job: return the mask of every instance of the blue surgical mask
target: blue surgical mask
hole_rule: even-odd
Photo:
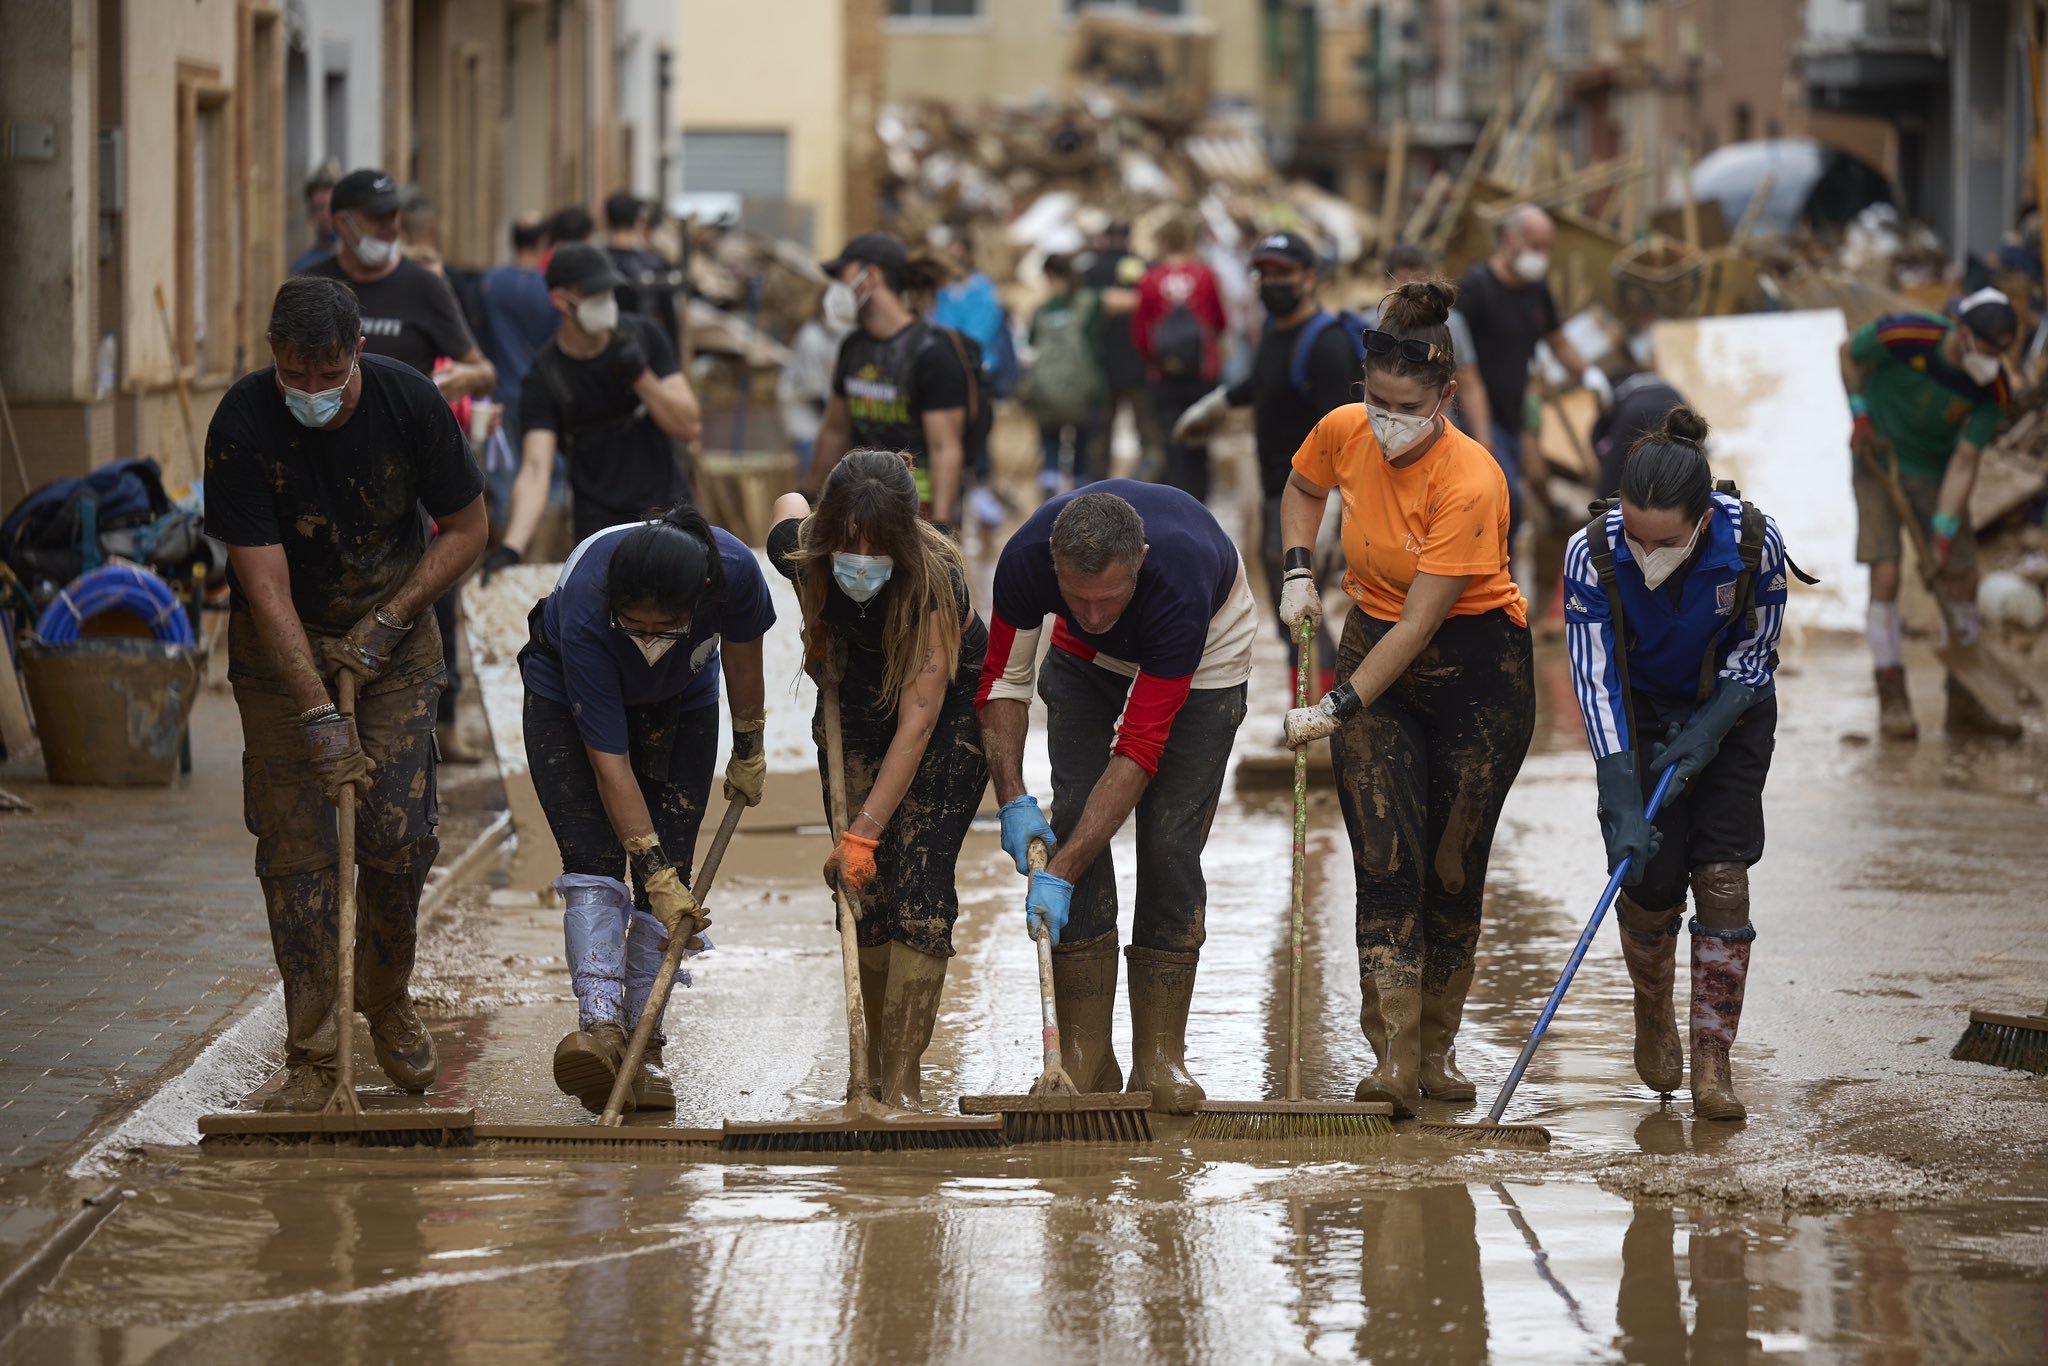
[[[834,552],[832,558],[833,576],[843,592],[856,603],[865,603],[873,599],[890,579],[894,564],[890,557]]]
[[[337,415],[345,401],[348,379],[326,391],[308,392],[292,388],[279,382],[286,404],[293,417],[303,425],[313,428],[323,428]],[[350,378],[356,368],[352,364]]]

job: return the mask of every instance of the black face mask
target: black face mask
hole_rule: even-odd
[[[1300,306],[1303,296],[1300,286],[1292,283],[1280,284],[1263,285],[1259,291],[1260,303],[1271,317],[1280,318],[1289,316]]]

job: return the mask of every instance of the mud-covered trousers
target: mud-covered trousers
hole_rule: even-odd
[[[523,711],[526,750],[536,792],[562,857],[563,874],[555,883],[565,902],[565,937],[582,1029],[610,1021],[631,1030],[645,1005],[668,942],[604,809],[594,769],[570,708],[527,690]],[[718,740],[718,703],[683,708],[681,697],[628,708],[628,756],[663,851],[687,886],[692,880],[695,844],[710,793]],[[653,1041],[663,1043],[666,1034],[657,1026]],[[688,986],[687,972],[678,972],[677,983]],[[632,877],[630,902],[626,877]]]
[[[1446,619],[1427,648],[1381,696],[1339,730],[1332,740],[1339,799],[1355,857],[1356,936],[1361,974],[1390,985],[1416,985],[1437,996],[1472,967],[1480,931],[1483,889],[1491,845],[1506,796],[1526,754],[1535,728],[1531,634],[1501,611]],[[1391,625],[1352,608],[1339,647],[1339,677],[1349,677]]]
[[[1212,825],[1234,737],[1245,716],[1247,688],[1192,689],[1172,723],[1158,769],[1136,806],[1136,894],[1130,943],[1141,948],[1181,953],[1198,952],[1205,940],[1206,883],[1200,861]],[[1051,823],[1058,838],[1071,835],[1112,755],[1117,725],[1133,680],[1054,648],[1046,654],[1038,690],[1048,709],[1048,740],[1053,786]],[[1076,882],[1062,944],[1080,944],[1117,930],[1117,878],[1111,848],[1105,847]]]
[[[861,894],[857,939],[864,948],[898,942],[926,956],[952,957],[952,930],[958,914],[957,869],[959,853],[986,788],[989,774],[971,694],[951,687],[908,789],[882,832],[875,853],[876,874]],[[842,682],[842,740],[847,768],[848,820],[857,818],[897,729],[895,710],[880,707],[857,682]],[[832,811],[822,698],[812,720],[825,812]]]
[[[332,1066],[336,1052],[332,1010],[336,982],[338,922],[338,839],[335,807],[309,766],[295,702],[271,673],[252,620],[239,610],[231,616],[229,677],[243,725],[245,821],[256,840],[255,869],[263,890],[286,1009],[288,1065]],[[434,729],[443,680],[439,631],[431,614],[422,614],[383,676],[359,691],[355,713],[360,744],[375,768],[357,806],[355,1008],[373,1017],[405,992],[413,969],[419,896],[439,850]]]

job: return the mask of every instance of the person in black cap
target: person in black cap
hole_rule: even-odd
[[[558,448],[567,458],[575,539],[580,543],[604,528],[635,520],[689,498],[687,482],[673,442],[695,440],[701,430],[700,407],[664,332],[648,318],[620,312],[615,292],[624,281],[603,248],[591,243],[565,243],[555,249],[543,273],[549,296],[561,317],[555,337],[538,351],[522,386],[518,424],[522,433],[522,467],[513,487],[504,541],[486,560],[487,574],[523,558],[543,512]]]
[[[1362,343],[1357,322],[1320,308],[1316,296],[1319,260],[1313,247],[1297,233],[1276,232],[1257,241],[1250,260],[1267,321],[1249,376],[1232,387],[1218,386],[1186,412],[1172,431],[1175,442],[1203,443],[1229,407],[1252,407],[1263,502],[1260,560],[1277,620],[1283,584],[1280,508],[1295,454],[1324,415],[1353,400],[1362,372]],[[1334,686],[1336,644],[1325,628],[1318,643],[1323,692]],[[1292,637],[1283,621],[1278,628],[1293,660]]]
[[[431,379],[451,401],[466,396],[488,397],[496,383],[495,369],[483,355],[447,282],[428,268],[405,258],[399,243],[399,212],[404,197],[396,184],[380,170],[358,169],[342,177],[331,190],[330,207],[337,245],[334,254],[309,266],[304,273],[344,281],[360,300],[367,352],[403,362]]]
[[[1163,436],[1147,393],[1145,365],[1132,336],[1132,318],[1137,302],[1137,288],[1147,271],[1144,259],[1130,251],[1130,224],[1120,220],[1108,223],[1094,241],[1090,253],[1078,260],[1081,287],[1096,294],[1103,316],[1097,351],[1105,388],[1102,411],[1091,427],[1085,466],[1077,471],[1076,484],[1107,479],[1111,471],[1113,430],[1119,410],[1129,407],[1140,442],[1139,477],[1153,477],[1163,463]]]
[[[832,280],[824,299],[825,318],[834,328],[850,328],[834,368],[832,390],[804,490],[815,503],[834,464],[851,448],[899,451],[909,458],[928,517],[940,523],[958,523],[970,381],[964,352],[952,333],[923,321],[902,299],[906,291],[929,292],[945,281],[945,267],[931,258],[912,259],[901,241],[887,232],[871,232],[853,238],[838,257],[821,267]]]

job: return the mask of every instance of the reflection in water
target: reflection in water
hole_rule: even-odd
[[[1360,1224],[1364,1233],[1361,1263],[1361,1292],[1366,1313],[1353,1342],[1358,1357],[1369,1360],[1459,1363],[1487,1361],[1488,1326],[1473,1198],[1464,1185],[1385,1193],[1360,1203]]]

